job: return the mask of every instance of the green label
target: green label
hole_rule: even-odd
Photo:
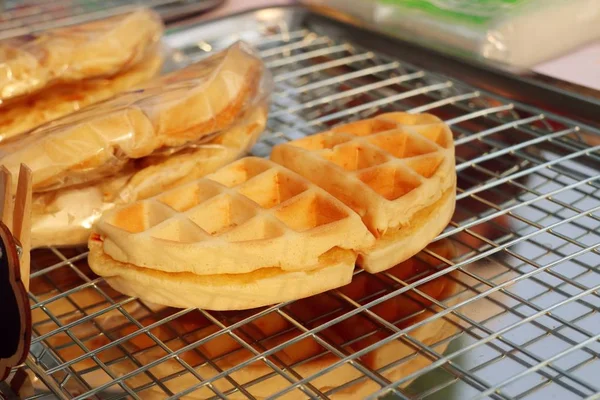
[[[378,0],[383,4],[388,4],[398,6],[405,9],[417,10],[435,17],[440,17],[455,20],[458,22],[476,24],[485,24],[492,20],[510,13],[530,0]]]

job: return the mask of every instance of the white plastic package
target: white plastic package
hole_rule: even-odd
[[[348,13],[392,35],[449,53],[503,64],[520,69],[527,69],[541,62],[553,58],[580,46],[600,38],[600,0],[363,0],[352,2],[341,0],[322,0],[317,3]]]

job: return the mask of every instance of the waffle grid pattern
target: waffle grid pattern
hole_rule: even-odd
[[[314,165],[320,165],[319,169],[328,173],[310,178],[360,213],[370,230],[376,234],[399,224],[386,225],[398,219],[403,225],[411,216],[404,210],[411,209],[404,196],[414,191],[424,198],[434,198],[435,192],[440,190],[440,184],[425,185],[444,163],[445,170],[442,175],[452,174],[449,163],[452,158],[452,134],[446,126],[428,115],[414,116],[390,113],[368,120],[338,126],[330,131],[309,136],[284,147],[274,160],[287,166],[294,165],[293,169],[306,177]],[[365,200],[352,195],[353,192],[368,193]],[[387,205],[397,206],[385,212]],[[288,164],[287,159],[298,160]]]
[[[223,274],[242,274],[281,264],[281,270],[311,270],[321,266],[318,261],[322,255],[335,247],[351,249],[369,245],[372,238],[358,217],[341,202],[307,180],[277,164],[263,158],[245,157],[230,164],[203,178],[165,192],[154,197],[109,211],[98,223],[97,232],[108,235],[118,250],[116,256],[107,248],[107,254],[120,261],[144,266],[145,255],[157,246],[163,250],[153,256],[152,269],[170,272],[190,272],[200,275]],[[192,262],[184,266],[171,262],[184,253]],[[246,254],[247,263],[243,266],[239,266],[240,254]],[[125,259],[119,258],[122,251],[128,255]],[[135,247],[135,251],[122,250],[128,247]],[[325,259],[333,261],[333,257],[325,255]]]
[[[261,159],[247,159],[224,168],[217,173],[188,185],[184,185],[162,195],[143,201],[139,206],[139,212],[128,207],[119,211],[134,214],[138,219],[132,224],[120,227],[133,233],[143,233],[155,238],[190,243],[219,237],[228,242],[240,242],[251,240],[265,239],[283,235],[285,231],[304,232],[319,226],[337,221],[348,216],[343,210],[328,202],[321,192],[315,188],[310,191],[308,183],[279,167]],[[299,219],[297,215],[312,215],[308,220]],[[324,207],[333,212],[325,213],[321,212]],[[120,218],[116,216],[113,222],[116,226]]]
[[[355,143],[343,143],[339,142],[332,147],[327,144],[325,148],[332,150],[319,153],[322,158],[347,170],[355,172],[354,176],[385,199],[392,201],[401,197],[407,193],[420,187],[425,177],[419,174],[420,168],[424,168],[425,155],[438,150],[428,140],[421,141],[414,136],[407,135],[403,139],[408,142],[403,144],[393,143],[394,135],[382,133],[367,139],[360,139],[353,141]],[[403,145],[413,150],[414,155],[407,155],[403,150],[402,154],[393,152],[395,148],[402,149]],[[395,185],[381,184],[379,179],[373,179],[377,176],[389,176],[384,182],[394,181]],[[348,158],[347,154],[357,154],[356,158],[350,165],[345,162]],[[353,136],[340,134],[335,137],[346,141],[352,140]],[[405,162],[404,156],[409,157]],[[392,154],[393,158],[388,155]]]
[[[431,249],[420,254],[432,268],[403,279],[386,272],[370,276],[357,269],[355,279],[366,276],[372,289],[354,298],[337,289],[322,295],[333,305],[316,317],[304,319],[294,313],[290,303],[239,314],[186,310],[157,315],[143,303],[117,294],[87,268],[85,249],[35,250],[32,259],[31,301],[35,319],[33,349],[26,366],[40,378],[46,389],[28,398],[44,398],[49,391],[58,398],[143,398],[152,388],[171,398],[207,388],[219,399],[238,393],[252,399],[252,387],[270,376],[279,376],[289,382],[286,392],[298,392],[309,398],[331,398],[350,384],[320,392],[311,382],[345,364],[360,372],[359,381],[376,382],[380,389],[373,397],[412,399],[546,399],[552,395],[566,400],[597,398],[600,388],[598,384],[600,324],[600,235],[600,132],[553,115],[499,98],[458,82],[323,34],[318,28],[278,23],[220,38],[210,43],[213,49],[223,48],[240,36],[256,45],[274,73],[276,84],[267,136],[254,148],[254,155],[268,156],[271,146],[331,128],[336,123],[367,118],[389,111],[432,112],[450,125],[454,134],[458,177],[457,209],[450,227],[438,238],[453,242],[458,254],[451,259]],[[354,316],[370,320],[374,327],[361,338],[384,336],[373,348],[398,339],[431,360],[431,365],[393,382],[382,375],[388,368],[405,363],[414,356],[406,356],[379,370],[373,370],[360,360],[361,354],[345,352],[348,344],[331,342],[322,331]],[[289,341],[272,348],[268,338],[253,335],[253,324],[268,315],[278,315],[291,323],[283,332],[293,332],[298,337],[312,337],[321,347],[321,353],[337,355],[338,363],[307,377],[299,373],[302,363],[286,363],[279,351],[292,345]],[[226,338],[248,353],[271,370],[266,376],[243,385],[232,377],[233,370],[221,369],[216,363],[226,355],[211,356],[200,346],[210,340],[194,340],[193,332],[180,332],[183,319],[197,313],[214,332],[210,339]],[[412,335],[417,326],[402,327],[401,321],[387,322],[378,317],[375,306],[408,293],[418,295],[423,307],[404,319],[429,311],[438,312],[420,323],[422,327],[442,317],[462,327],[456,334],[426,345]],[[443,276],[453,280],[460,288],[458,295],[440,302],[422,290],[425,284]],[[127,346],[133,340],[142,340],[160,355],[155,362],[144,364]],[[116,314],[130,333],[125,336],[116,336],[121,330],[97,322]],[[170,359],[179,366],[163,377],[155,375],[156,367]],[[195,383],[185,387],[171,388],[168,383],[183,375],[194,377]],[[132,363],[131,373],[118,376],[111,368],[121,362]],[[195,367],[207,365],[217,371],[212,377],[200,376]],[[110,383],[92,387],[93,373],[105,375]],[[232,388],[220,392],[212,383],[225,380]],[[181,49],[192,57],[203,52],[196,46]],[[195,353],[198,365],[187,363],[185,354]],[[142,385],[129,385],[133,376],[145,377]],[[105,357],[108,349],[120,350],[119,356]],[[99,349],[94,340],[110,338]],[[442,353],[439,348],[450,342],[449,349]],[[251,361],[235,366],[242,371]],[[159,334],[157,327],[171,334]],[[70,351],[73,357],[60,357]]]

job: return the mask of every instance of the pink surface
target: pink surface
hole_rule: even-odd
[[[206,13],[197,18],[198,21],[216,18],[250,9],[261,7],[287,5],[299,3],[299,0],[226,0],[223,5],[212,11]]]
[[[534,68],[536,72],[598,90],[600,90],[600,42],[599,42],[580,49],[558,58],[539,65]]]

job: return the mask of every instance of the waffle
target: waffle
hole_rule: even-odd
[[[455,204],[456,176],[454,166],[454,148],[452,134],[448,127],[435,116],[428,114],[413,115],[399,112],[383,114],[378,117],[336,127],[329,131],[275,146],[271,155],[272,160],[304,176],[342,201],[360,215],[364,223],[377,239],[375,246],[362,252],[358,260],[359,265],[373,274],[391,267],[415,254],[428,244],[446,227],[452,216]]]
[[[150,311],[136,302],[126,302],[123,307],[145,326],[156,324],[152,332],[171,352],[203,339],[201,343],[177,356],[189,364],[204,380],[238,365],[254,355],[204,316],[208,313],[195,310],[174,319],[170,317],[172,310],[153,306]],[[363,305],[381,295],[382,290],[388,291],[402,287],[387,276],[409,283],[435,272],[439,261],[423,253],[387,271],[386,277],[361,273],[355,276],[352,282],[333,293],[326,293],[304,299],[282,307],[282,311],[310,329],[323,325],[354,308],[345,298]],[[424,354],[419,352],[407,341],[400,339],[391,341],[357,358],[357,362],[393,381],[426,367],[433,361]],[[392,333],[362,312],[330,326],[315,335],[349,355],[388,337]],[[291,374],[291,369],[304,378],[316,373],[341,359],[322,347],[312,335],[287,346],[267,358]],[[285,316],[271,311],[231,331],[261,353],[294,338],[301,333]],[[139,333],[121,344],[125,351],[135,355],[135,363],[127,358],[118,347],[113,346],[97,354],[114,375],[121,376],[164,357],[167,353],[145,334]],[[401,329],[430,318],[440,309],[412,290],[370,308],[371,312]],[[69,332],[79,338],[86,338],[86,348],[92,350],[139,330],[120,311],[114,310],[72,328]],[[328,398],[343,399],[365,398],[380,388],[377,383],[368,379],[360,379],[363,375],[348,362],[309,383],[323,392],[341,386],[345,388],[327,394]],[[230,373],[230,377],[257,399],[264,399],[289,386],[290,382],[273,372],[272,368],[260,360]],[[409,331],[408,335],[439,354],[443,353],[461,321],[450,314]],[[150,371],[156,379],[160,379],[173,394],[197,385],[199,381],[173,357],[157,362]],[[462,299],[456,275],[452,272],[418,286],[419,291],[448,306],[458,303]],[[89,357],[71,366],[93,388],[112,380]],[[85,354],[64,332],[45,338],[62,359],[68,361]],[[139,397],[146,399],[161,399],[167,397],[163,389],[155,385],[146,385],[151,379],[141,372],[124,381],[131,388],[140,388]],[[60,315],[64,326],[81,317],[68,300],[46,304],[54,315]],[[84,294],[95,296],[87,299],[82,292],[73,302],[96,305],[85,311],[89,313],[99,311],[108,304],[99,292],[90,289]],[[220,323],[229,326],[253,315],[252,311],[239,313],[209,313]],[[231,383],[220,378],[212,384],[229,399],[248,399],[248,395],[235,391]],[[38,307],[34,316],[40,335],[57,326]],[[453,246],[447,241],[439,241],[429,249],[447,260],[453,258]],[[205,386],[186,395],[182,399],[205,399],[214,397],[214,392]],[[306,399],[308,395],[296,390],[281,398],[290,399]],[[49,285],[39,278],[39,283]]]
[[[163,56],[156,52],[149,55],[143,60],[129,69],[115,76],[104,78],[91,79],[69,84],[58,85],[10,103],[2,107],[0,115],[0,140],[5,140],[36,128],[46,123],[74,112],[84,107],[107,99],[118,93],[135,86],[156,76],[163,64]]]
[[[0,148],[0,162],[13,172],[23,162],[33,169],[33,192],[42,192],[81,184],[116,174],[124,168],[130,160],[149,156],[169,148],[178,148],[205,140],[236,123],[244,112],[267,96],[262,90],[268,75],[260,59],[243,43],[236,43],[227,49],[182,69],[152,80],[141,86],[121,93],[107,101],[89,107],[41,127],[25,136],[6,141]]]
[[[372,244],[374,239],[354,212],[324,191],[298,175],[267,160],[254,157],[247,157],[228,165],[203,178],[148,199],[108,211],[100,218],[94,229],[102,238],[104,252],[116,261],[170,273],[189,272],[199,275],[230,274],[248,273],[263,268],[278,267],[285,271],[311,270],[321,267],[319,258],[332,248],[355,249]]]
[[[118,203],[130,203],[137,200],[151,197],[180,185],[202,177],[235,160],[246,154],[256,143],[265,129],[268,113],[268,104],[259,104],[246,112],[235,125],[220,133],[208,142],[188,147],[173,154],[164,154],[142,158],[135,164],[139,170],[115,198]]]
[[[87,243],[91,230],[91,226],[99,217],[101,213],[119,204],[125,204],[156,195],[177,186],[202,177],[235,160],[244,155],[257,141],[265,127],[268,107],[264,104],[249,110],[235,126],[220,134],[209,142],[188,148],[172,154],[144,158],[137,161],[121,174],[87,185],[36,194],[33,198],[32,217],[32,247],[51,246],[69,246]]]
[[[0,101],[34,93],[53,84],[66,83],[87,79],[112,76],[135,65],[144,58],[149,49],[156,47],[164,29],[160,18],[153,10],[141,9],[133,12],[104,19],[43,32],[39,34],[7,39],[0,42]]]
[[[244,310],[303,298],[345,285],[351,281],[356,257],[351,250],[333,249],[319,257],[319,267],[304,271],[288,271],[276,267],[259,269],[248,273],[201,275],[187,272],[171,273],[141,267],[116,261],[103,252],[100,236],[92,236],[89,243],[90,253],[89,262],[95,273],[105,277],[110,285],[119,292],[153,303],[179,308],[200,308],[208,310]]]

